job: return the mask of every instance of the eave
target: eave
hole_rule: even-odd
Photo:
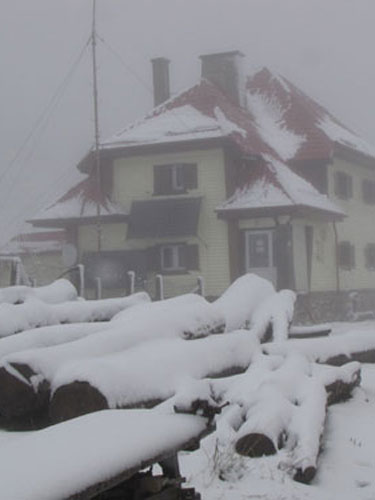
[[[104,161],[113,160],[117,158],[124,158],[136,156],[181,152],[195,150],[205,150],[223,146],[234,143],[228,137],[217,137],[213,138],[188,140],[142,144],[134,144],[102,147],[100,151],[101,157]],[[94,154],[91,150],[78,164],[77,167],[82,173],[89,173],[94,165]]]
[[[98,216],[87,216],[85,217],[73,217],[67,218],[45,219],[40,219],[28,220],[27,222],[31,223],[34,227],[55,228],[64,228],[68,226],[77,225],[90,225],[98,223]],[[102,215],[100,218],[100,223],[104,224],[124,222],[128,222],[129,214],[111,214],[109,215]]]
[[[345,214],[341,214],[318,208],[301,205],[293,205],[291,206],[281,206],[263,207],[223,209],[217,209],[215,210],[219,219],[226,220],[257,218],[276,218],[280,216],[289,216],[299,218],[305,218],[310,217],[332,222],[338,222],[343,220],[346,216]]]

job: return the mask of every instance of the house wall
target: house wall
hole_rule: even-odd
[[[338,241],[350,241],[355,247],[355,267],[351,270],[340,269],[340,287],[342,290],[375,288],[375,271],[366,268],[365,261],[365,248],[368,243],[375,243],[374,218],[375,220],[375,205],[368,204],[363,201],[362,190],[362,181],[366,179],[375,181],[375,170],[358,164],[352,164],[345,160],[340,158],[335,158],[329,170],[329,195],[349,216],[341,222],[337,223]],[[353,197],[348,200],[341,200],[336,197],[334,191],[334,173],[338,171],[344,172],[352,176],[353,184]]]
[[[127,224],[117,224],[103,225],[102,250],[144,249],[158,243],[178,243],[182,242],[198,244],[200,269],[183,274],[165,276],[164,287],[166,296],[189,292],[196,286],[198,276],[202,275],[205,280],[206,296],[216,296],[221,294],[230,283],[229,266],[229,257],[227,235],[227,223],[217,218],[215,208],[226,199],[225,182],[225,162],[223,149],[211,149],[165,154],[139,156],[119,158],[113,161],[113,201],[120,203],[126,208],[130,209],[132,201],[168,198],[195,197],[202,197],[197,237],[184,238],[128,239]],[[181,195],[155,196],[153,192],[154,178],[154,165],[160,164],[182,163],[197,163],[198,188]],[[80,226],[78,239],[81,256],[84,251],[96,251],[97,245],[96,226]],[[150,287],[154,276],[149,275]]]

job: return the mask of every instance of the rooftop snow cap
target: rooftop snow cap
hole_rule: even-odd
[[[151,59],[153,75],[154,106],[157,106],[169,99],[170,95],[169,64],[171,62],[166,58],[162,57]]]
[[[244,107],[245,103],[245,82],[243,70],[243,59],[244,55],[238,50],[234,51],[210,54],[200,56],[202,63],[202,77],[208,80],[217,86],[238,105]]]

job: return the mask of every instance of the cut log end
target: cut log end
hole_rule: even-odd
[[[35,373],[27,366],[14,364],[13,368],[20,373],[20,378],[12,374],[5,367],[0,368],[0,412],[5,418],[9,418],[32,415],[41,410],[48,403],[48,383],[40,384],[37,394],[33,387],[28,381]]]
[[[72,383],[58,388],[51,399],[49,410],[49,415],[52,422],[57,423],[81,416],[89,413],[109,408],[107,400],[98,389],[86,382],[76,381]]]
[[[277,450],[273,442],[270,438],[263,434],[257,433],[252,433],[244,436],[237,440],[235,447],[237,453],[241,455],[254,458],[257,457],[267,456],[275,454]]]
[[[306,484],[310,484],[312,480],[313,480],[315,476],[317,471],[316,467],[312,466],[310,466],[305,469],[297,469],[294,475],[293,479],[298,482],[300,482]]]

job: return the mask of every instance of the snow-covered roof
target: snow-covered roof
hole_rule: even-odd
[[[230,137],[245,154],[272,154],[277,158],[284,161],[312,159],[330,159],[337,145],[341,145],[374,159],[375,155],[375,148],[345,126],[323,107],[305,94],[283,77],[264,68],[247,79],[246,90],[247,109],[241,108],[209,81],[203,79],[196,85],[172,98],[156,108],[141,120],[125,128],[102,143],[102,149],[125,148],[144,145]]]
[[[219,213],[251,209],[305,209],[303,208],[313,209],[325,212],[337,217],[342,217],[346,214],[326,196],[318,192],[318,190],[307,181],[292,171],[290,167],[268,155],[265,155],[263,164],[255,167],[249,176],[247,183],[237,189],[233,195],[216,209]]]
[[[236,105],[217,87],[203,78],[198,84],[183,92],[157,107],[143,119],[131,125],[102,143],[102,149],[124,148],[144,145],[219,138],[229,138],[240,147],[243,152],[250,154],[273,153],[272,149],[264,142],[248,112],[244,109]]]
[[[331,158],[338,144],[375,160],[375,148],[344,125],[322,106],[309,97],[284,77],[270,72],[266,67],[247,79],[247,86],[248,108],[253,115],[262,138],[272,146],[283,160],[302,160],[325,159]]]
[[[36,225],[48,225],[50,222],[52,226],[57,220],[74,220],[93,219],[97,217],[97,207],[99,202],[100,210],[100,218],[117,217],[124,217],[128,215],[122,207],[109,201],[104,195],[97,195],[95,176],[91,175],[74,186],[56,202],[47,208],[39,212],[29,221]]]
[[[6,245],[1,248],[0,253],[4,255],[36,254],[54,252],[60,252],[66,240],[65,235],[65,231],[61,230],[40,231],[29,233],[23,233],[16,236],[9,241]]]

